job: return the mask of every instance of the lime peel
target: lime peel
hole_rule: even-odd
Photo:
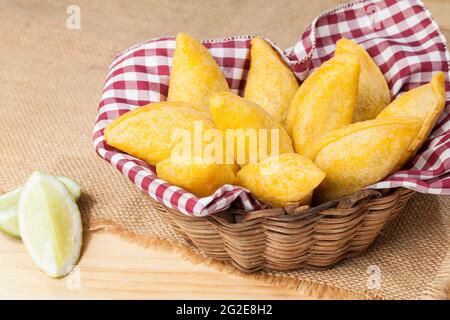
[[[0,196],[0,230],[9,235],[20,238],[20,234],[18,218],[18,204],[22,188],[19,188]],[[56,177],[61,181],[70,193],[75,200],[78,200],[81,195],[81,187],[73,180],[67,177],[63,176]]]
[[[71,271],[78,260],[82,243],[82,228],[80,212],[74,199],[62,182],[55,177],[35,171],[28,179],[21,193],[19,201],[19,226],[22,239],[30,255],[38,267],[52,277],[62,277]]]

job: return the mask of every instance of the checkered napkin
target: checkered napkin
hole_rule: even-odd
[[[283,52],[272,43],[291,67],[300,81],[333,55],[336,41],[343,37],[352,39],[366,48],[384,74],[394,96],[430,81],[433,73],[437,71],[445,71],[448,80],[450,58],[444,37],[422,3],[416,0],[390,0],[386,1],[367,0],[353,2],[325,12],[316,18],[295,45]],[[93,136],[94,146],[98,154],[131,180],[154,199],[187,215],[203,216],[227,209],[232,204],[247,210],[254,210],[263,207],[246,189],[226,184],[209,197],[198,198],[185,190],[169,184],[156,176],[155,168],[106,144],[103,134],[105,126],[124,113],[144,105],[165,100],[167,95],[172,57],[175,46],[174,36],[150,40],[130,48],[116,57],[109,70],[100,103]],[[382,188],[403,187],[426,193],[450,195],[450,106],[448,105],[420,153],[401,170],[369,188]],[[220,66],[233,92],[242,94],[249,65],[250,35],[203,42]],[[450,83],[446,81],[447,104],[450,100]]]

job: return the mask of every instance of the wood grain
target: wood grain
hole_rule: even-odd
[[[203,299],[293,299],[298,297],[295,291],[282,289],[259,281],[242,278],[215,271],[211,268],[200,265],[195,265],[181,258],[178,254],[152,249],[145,249],[126,242],[113,235],[101,232],[87,234],[87,247],[79,263],[80,285],[78,290],[78,281],[72,276],[63,279],[55,280],[49,278],[35,267],[20,240],[13,239],[0,234],[0,299],[29,298],[42,298],[59,299],[63,298],[128,299],[184,299],[188,298]]]
[[[294,291],[277,287],[263,282],[239,277],[223,273],[202,265],[195,265],[182,259],[179,254],[139,247],[110,234],[100,232],[86,234],[84,253],[79,263],[80,287],[77,289],[73,278],[56,280],[50,279],[35,267],[21,242],[0,234],[0,299],[28,298],[61,299],[67,298],[124,299],[303,299],[310,298]],[[111,14],[107,7],[124,5],[117,1],[108,1],[108,6],[103,7],[100,1],[79,1],[85,20],[85,28],[95,28],[98,33],[114,38],[116,28],[130,28],[128,41],[130,45],[151,37],[175,33],[179,31],[170,21],[175,15],[186,30],[204,38],[234,34],[245,34],[257,32],[268,36],[283,47],[287,47],[297,40],[298,35],[318,13],[326,9],[347,1],[326,0],[322,1],[251,1],[222,1],[208,6],[206,1],[172,1],[165,3],[161,1],[133,1],[123,10],[124,16],[119,18]],[[37,13],[50,19],[59,19],[57,14],[65,13],[65,4],[53,2],[51,10],[45,6],[51,1],[15,1],[14,5],[20,7],[25,17]],[[424,0],[426,4],[448,39],[450,36],[450,0]],[[147,30],[134,30],[131,26],[132,19],[146,19],[150,9],[161,14],[153,14]],[[199,21],[194,24],[189,23],[194,14]],[[297,26],[292,31],[292,25]]]

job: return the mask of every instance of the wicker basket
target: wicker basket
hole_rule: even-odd
[[[159,203],[154,202],[157,209],[161,211],[168,222],[189,242],[194,245],[211,258],[223,261],[229,261],[241,271],[249,273],[263,269],[281,271],[293,270],[302,268],[313,269],[324,269],[329,268],[346,258],[357,256],[364,252],[374,240],[383,228],[405,205],[415,191],[400,188],[392,191],[361,190],[350,196],[312,208],[290,204],[283,209],[269,209],[250,212],[231,210],[211,216],[199,218],[186,216]]]

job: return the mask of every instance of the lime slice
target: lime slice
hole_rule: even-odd
[[[0,197],[0,230],[12,236],[16,237],[20,237],[20,234],[18,218],[18,204],[22,188],[19,188],[1,196]],[[68,190],[72,196],[76,201],[81,195],[81,188],[76,182],[71,179],[67,177],[61,176],[56,177],[62,182]]]
[[[0,197],[0,230],[12,236],[20,237],[20,233],[18,223],[18,204],[21,192],[21,187],[1,196]]]
[[[60,180],[68,190],[74,199],[77,200],[80,198],[81,194],[81,188],[79,184],[73,180],[67,177],[63,176],[57,176],[58,180]]]
[[[22,191],[19,201],[19,223],[21,236],[28,251],[36,265],[51,277],[62,277],[72,270],[79,257],[82,241],[82,227],[80,213],[75,201],[61,181],[53,176],[38,172],[34,172],[28,179]]]

